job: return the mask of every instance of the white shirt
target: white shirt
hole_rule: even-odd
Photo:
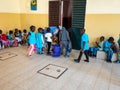
[[[45,36],[46,39],[47,37],[47,42],[52,42],[52,34],[50,33],[46,33]]]

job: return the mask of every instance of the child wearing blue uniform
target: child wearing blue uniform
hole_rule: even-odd
[[[38,28],[38,33],[36,35],[36,43],[37,53],[42,54],[42,50],[44,42],[43,38],[42,29],[43,28]]]
[[[29,45],[28,52],[28,56],[31,56],[34,51],[36,42],[35,34],[34,30],[35,32],[35,26],[30,26],[30,31],[28,35],[28,41]]]
[[[81,29],[80,32],[81,36],[82,34],[81,39],[81,46],[80,53],[78,59],[74,59],[75,62],[79,63],[81,59],[83,52],[85,54],[86,58],[87,59],[83,61],[88,62],[89,62],[89,58],[88,54],[89,50],[89,38],[87,34],[85,33],[85,29]]]
[[[113,54],[113,50],[112,50],[114,39],[115,38],[111,37],[109,39],[104,42],[103,46],[103,50],[106,52],[107,56],[107,60],[106,61],[111,63],[113,61],[111,61]]]
[[[10,46],[12,46],[12,45],[14,41],[12,36],[13,32],[11,29],[9,32],[9,34],[7,34],[7,37],[9,41]]]
[[[100,41],[98,42],[96,42],[96,46],[90,48],[89,51],[89,55],[92,56],[96,57],[97,53],[97,51],[102,50],[103,50],[104,37],[105,36],[101,36],[100,39]]]

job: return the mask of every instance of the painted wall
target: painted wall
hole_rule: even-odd
[[[93,44],[96,40],[97,39],[101,36],[103,36],[101,35],[105,36],[106,39],[111,36],[113,36],[115,38],[115,42],[118,38],[120,33],[120,22],[119,24],[120,20],[120,0],[87,0],[86,12],[85,25],[86,31],[89,35],[90,39],[90,44],[93,45]]]
[[[37,11],[31,11],[30,8],[30,0],[1,0],[0,7],[0,29],[4,30],[2,31],[6,33],[7,32],[11,29],[12,31],[15,28],[21,29],[21,30],[25,29],[29,30],[29,26],[31,25],[35,25],[37,27],[44,27],[48,26],[48,0],[37,0],[38,2]]]
[[[8,30],[13,29],[16,27],[19,28],[21,28],[21,26],[20,22],[21,18],[19,12],[20,14],[19,1],[17,0],[1,0],[0,5],[0,29],[2,29],[5,34]]]
[[[119,28],[120,14],[120,0],[87,0],[86,12],[85,25],[86,31],[89,35],[90,39],[90,43],[92,43],[97,40],[95,39],[98,38],[102,35],[106,37],[107,39],[109,36],[113,36],[117,41],[118,35],[120,32]],[[5,32],[9,31],[8,30],[16,28],[16,27],[23,30],[24,29],[25,29],[29,30],[29,26],[31,25],[35,25],[37,27],[44,27],[48,26],[48,1],[50,0],[38,0],[38,6],[37,11],[31,11],[30,8],[30,0],[1,0],[0,7],[0,29],[1,29]]]
[[[37,0],[37,6],[38,4],[37,9],[36,11],[31,11],[30,8],[30,0],[22,0],[22,3],[21,0],[20,1],[20,6],[21,10],[20,8],[21,16],[21,29],[25,29],[24,28],[28,30],[29,30],[29,26],[31,25],[35,25],[38,29],[38,27],[43,27],[43,28],[48,26],[48,1],[50,0]]]

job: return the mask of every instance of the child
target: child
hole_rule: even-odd
[[[74,59],[75,62],[78,63],[80,62],[83,52],[84,53],[86,57],[86,60],[83,61],[88,62],[89,62],[88,49],[89,51],[89,38],[87,34],[85,33],[85,29],[84,28],[80,30],[81,38],[81,46],[80,53],[78,57],[78,59]]]
[[[2,37],[2,30],[0,30],[0,50],[1,48],[2,46],[3,48]]]
[[[48,48],[47,54],[49,55],[50,54],[50,50],[52,41],[52,34],[50,32],[50,28],[47,28],[47,34],[46,32],[45,37],[47,42]]]
[[[119,37],[118,41],[119,49],[117,55],[118,53],[118,60],[114,61],[114,63],[120,63],[120,34]]]
[[[91,47],[89,50],[90,57],[91,56],[92,56],[96,57],[98,49],[99,50],[103,50],[103,46],[104,40],[105,39],[103,35],[102,37],[101,35],[100,40],[99,42],[96,42],[96,46],[95,47]]]
[[[29,46],[27,55],[30,56],[31,56],[34,51],[36,42],[35,33],[35,26],[31,25],[33,26],[30,26],[30,31],[28,35],[28,40]]]
[[[119,36],[118,43],[120,49],[120,33]]]
[[[13,31],[11,30],[10,30],[8,35],[7,33],[7,37],[9,41],[10,47],[13,45],[13,36],[12,38]]]
[[[6,34],[2,34],[2,30],[0,30],[0,39],[2,48],[10,46],[9,45],[9,40],[7,38]]]
[[[43,34],[42,33],[43,29],[42,28],[38,28],[38,33],[36,35],[36,43],[37,53],[42,54],[42,50],[44,42],[43,38]]]
[[[103,49],[107,54],[107,60],[106,61],[111,63],[113,61],[111,61],[113,54],[113,50],[112,50],[114,39],[115,38],[111,37],[109,39],[105,41],[103,45]]]
[[[22,44],[26,44],[27,42],[27,36],[28,34],[26,29],[24,29],[22,35]]]
[[[21,31],[16,28],[14,34],[15,38],[15,42],[16,40],[19,44],[20,46],[21,40],[21,33],[20,35]]]

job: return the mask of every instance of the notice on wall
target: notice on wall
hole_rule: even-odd
[[[31,6],[31,10],[37,10],[37,0],[31,0],[30,4]]]

